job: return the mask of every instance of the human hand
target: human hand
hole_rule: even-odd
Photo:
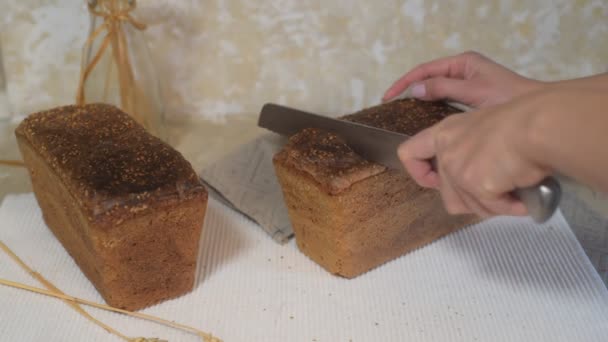
[[[474,108],[483,108],[507,102],[516,97],[540,88],[544,83],[523,77],[480,54],[475,52],[468,52],[457,55],[443,58],[419,65],[407,73],[394,83],[385,93],[382,101],[387,101],[399,95],[411,86],[411,96],[425,100],[435,100],[446,99],[461,103]]]
[[[535,138],[531,128],[537,126],[534,121],[543,104],[541,95],[531,94],[519,98],[509,103],[482,110],[453,115],[407,140],[399,149],[399,156],[407,170],[416,182],[422,186],[439,189],[447,212],[454,214],[475,213],[483,217],[498,215],[526,215],[527,211],[523,203],[509,194],[515,189],[528,187],[536,184],[546,177],[551,170],[529,151],[530,141]],[[438,171],[434,172],[428,160],[436,156]]]

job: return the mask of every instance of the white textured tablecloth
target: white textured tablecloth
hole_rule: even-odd
[[[285,245],[276,244],[259,228],[251,227],[251,222],[211,199],[204,229],[199,281],[194,292],[180,298],[149,308],[146,312],[198,327],[228,341],[579,341],[608,341],[608,293],[562,216],[558,215],[547,225],[537,226],[527,219],[497,218],[460,231],[352,280],[341,279],[328,274],[298,251],[293,241]],[[67,293],[96,301],[102,299],[44,224],[34,197],[28,194],[7,197],[0,209],[0,238],[28,263]],[[87,321],[61,301],[16,289],[0,286],[0,341],[120,341]],[[92,314],[131,336],[161,337],[173,341],[197,341],[194,336],[135,319],[90,308]],[[5,255],[0,254],[0,277],[42,287]]]

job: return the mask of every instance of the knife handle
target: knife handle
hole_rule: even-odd
[[[549,219],[558,208],[562,193],[560,184],[554,177],[547,177],[535,186],[516,189],[514,193],[525,205],[530,216],[538,223],[543,223]]]
[[[513,191],[513,195],[524,203],[530,216],[538,223],[543,223],[553,216],[559,205],[562,193],[561,187],[558,181],[553,177],[549,176],[541,181],[540,183],[534,186],[523,188],[518,188]],[[436,158],[432,158],[430,161],[433,171],[438,171]]]

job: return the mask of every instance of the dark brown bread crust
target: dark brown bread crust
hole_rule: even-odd
[[[337,194],[347,188],[353,183],[382,172],[387,168],[366,160],[359,156],[347,145],[345,141],[335,134],[317,129],[306,129],[290,138],[285,148],[274,157],[275,161],[280,161],[286,165],[306,173],[319,183],[328,193]]]
[[[413,135],[424,129],[433,125],[449,115],[461,112],[461,111],[442,102],[432,102],[413,99],[403,99],[379,105],[365,109],[353,114],[344,116],[343,119],[368,125],[404,134]]]
[[[98,220],[117,218],[123,219],[130,213],[147,209],[160,198],[188,198],[205,190],[191,166],[182,156],[161,140],[149,134],[129,116],[113,106],[105,104],[89,104],[82,106],[65,106],[33,114],[26,118],[16,130],[16,135],[28,141],[32,146],[49,164],[58,177],[63,180],[75,197],[86,210],[90,218]]]
[[[289,142],[281,152],[275,156],[275,160],[305,172],[318,182],[328,193],[337,194],[346,189],[356,182],[386,171],[386,167],[366,160],[358,155],[337,135],[317,129],[306,129],[290,138]],[[368,108],[350,115],[343,116],[342,119],[360,123],[404,134],[413,135],[426,128],[440,121],[447,116],[461,111],[442,102],[429,102],[412,99],[404,99]]]

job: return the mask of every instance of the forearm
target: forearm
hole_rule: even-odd
[[[608,90],[608,72],[600,74],[586,77],[574,79],[551,82],[546,83],[544,84],[550,87],[571,88],[575,87],[599,89],[603,89]]]
[[[528,136],[529,152],[533,158],[543,166],[596,188],[601,191],[608,191],[608,89],[605,84],[607,74],[583,81],[573,81],[567,86],[562,83],[559,88],[552,88],[539,97],[543,100],[538,102],[538,110],[531,124]]]

